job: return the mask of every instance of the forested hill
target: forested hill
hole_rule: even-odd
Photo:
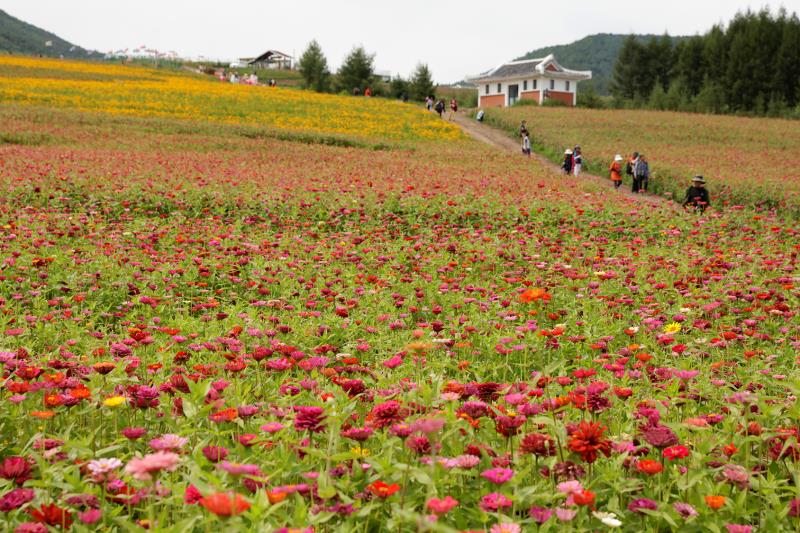
[[[57,57],[84,58],[90,55],[88,51],[62,39],[56,35],[41,29],[11,16],[4,11],[0,9],[0,53],[7,53],[31,55],[39,55]]]
[[[531,51],[516,59],[528,59],[542,57],[552,53],[560,64],[567,68],[577,70],[591,70],[593,74],[593,80],[589,82],[581,82],[581,87],[587,87],[591,85],[597,93],[605,95],[609,94],[609,86],[617,56],[628,34],[612,34],[602,33],[588,36],[570,44],[550,46]],[[661,36],[647,35],[638,35],[637,38],[642,42],[648,42],[652,37],[661,38]],[[674,44],[687,37],[670,37]]]

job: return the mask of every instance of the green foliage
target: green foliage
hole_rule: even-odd
[[[4,11],[0,9],[0,52],[4,52],[16,54],[37,55],[56,57],[62,56],[73,58],[83,58],[90,57],[91,53],[83,48],[77,47],[55,35],[11,16]],[[47,41],[51,42],[51,46],[46,45]]]
[[[305,87],[309,88],[318,92],[326,92],[330,87],[330,73],[328,67],[327,60],[319,44],[316,40],[312,40],[298,62],[298,68],[304,80]]]
[[[337,78],[338,90],[346,92],[351,92],[356,89],[363,94],[364,90],[373,84],[374,64],[374,56],[367,53],[363,47],[360,46],[353,49],[345,59],[337,74]]]
[[[417,65],[409,84],[410,96],[413,100],[420,101],[424,101],[426,97],[434,95],[436,88],[433,82],[431,72],[426,64],[421,63]]]
[[[398,75],[392,79],[389,85],[389,95],[394,98],[401,99],[405,96],[408,97],[409,93],[409,83]]]
[[[602,97],[598,96],[593,87],[590,85],[583,88],[578,92],[576,100],[576,105],[580,107],[596,109],[600,109],[606,107],[606,102]]]
[[[621,107],[649,107],[655,109],[684,109],[714,113],[732,113],[749,115],[792,116],[795,108],[800,102],[800,21],[795,13],[790,16],[782,9],[774,14],[765,9],[756,13],[749,11],[737,14],[727,26],[714,26],[704,35],[677,42],[667,36],[643,44],[636,36],[629,36],[620,50],[614,70],[612,89],[617,105]]]

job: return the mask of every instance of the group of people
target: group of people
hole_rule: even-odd
[[[638,152],[634,152],[627,160],[624,171],[626,175],[630,177],[633,193],[642,193],[648,191],[650,172],[649,163],[645,155]],[[697,175],[692,178],[692,184],[686,191],[682,206],[691,208],[702,213],[710,204],[710,196],[708,190],[704,187],[706,182],[703,176]],[[575,145],[573,149],[566,149],[564,153],[564,160],[561,167],[565,174],[579,176],[585,163],[580,145]],[[616,154],[609,168],[610,177],[615,189],[620,189],[623,179],[623,171],[622,164],[625,160],[620,154]],[[522,153],[530,158],[531,154],[531,145],[530,134],[526,121],[522,119],[519,129],[519,134],[522,140]],[[483,111],[481,110],[476,117],[479,122],[483,122]]]
[[[221,81],[236,84],[256,86],[259,85],[259,78],[255,73],[239,75],[236,71],[232,71],[226,74],[225,70],[215,72],[215,76]],[[275,79],[269,79],[267,83],[268,87],[276,87],[277,83]]]
[[[435,111],[442,119],[446,108],[446,105],[444,99],[435,100],[433,96],[428,96],[425,101],[427,111]],[[452,98],[449,105],[450,109],[448,120],[452,120],[453,116],[458,110],[458,104],[456,99]]]
[[[577,177],[580,175],[584,162],[582,152],[580,145],[575,145],[573,149],[565,149],[564,160],[561,167],[565,174]]]

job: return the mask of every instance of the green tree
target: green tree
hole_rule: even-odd
[[[316,40],[312,40],[298,62],[298,68],[304,80],[305,87],[312,89],[318,92],[324,92],[328,90],[330,85],[330,74],[328,67],[327,60],[323,53],[319,44]]]
[[[373,84],[374,64],[374,56],[367,53],[363,47],[360,46],[353,49],[345,59],[337,74],[339,90],[349,92],[355,89],[362,93]]]
[[[409,87],[409,83],[405,80],[398,74],[391,81],[389,85],[389,91],[391,96],[398,99],[402,99],[404,96],[408,96]]]
[[[642,54],[642,47],[634,35],[629,35],[619,52],[614,68],[612,76],[611,91],[615,98],[620,99],[633,99],[637,92],[637,82],[635,74],[640,59]]]
[[[409,85],[410,98],[417,101],[424,101],[426,97],[434,95],[436,87],[433,82],[431,72],[427,64],[419,63],[412,75]]]

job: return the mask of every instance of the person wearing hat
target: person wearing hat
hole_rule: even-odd
[[[565,156],[564,161],[562,165],[562,168],[567,175],[571,174],[573,167],[574,160],[573,157],[573,151],[570,149],[565,149]]]
[[[617,154],[609,168],[610,176],[616,190],[621,186],[622,181],[621,170],[621,163],[623,159],[621,155]]]
[[[692,178],[692,185],[687,189],[685,199],[683,203],[683,208],[690,205],[697,210],[703,212],[710,204],[710,200],[708,191],[704,186],[706,182],[702,176],[697,175]]]

